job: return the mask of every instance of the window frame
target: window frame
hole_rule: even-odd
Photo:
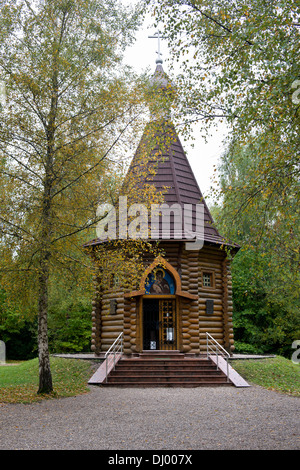
[[[215,274],[214,270],[207,269],[203,269],[201,273],[201,287],[203,290],[207,290],[215,289]],[[210,286],[204,285],[204,275],[209,275],[211,284]]]

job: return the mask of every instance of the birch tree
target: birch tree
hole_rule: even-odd
[[[126,133],[133,125],[139,106],[139,97],[129,70],[121,67],[121,59],[123,50],[132,40],[138,16],[131,8],[125,8],[113,0],[48,0],[32,2],[25,0],[0,0],[0,79],[5,85],[6,99],[0,110],[0,189],[1,281],[4,285],[25,286],[29,282],[36,288],[38,300],[39,393],[50,393],[53,389],[49,356],[47,326],[49,279],[54,265],[74,256],[74,250],[83,239],[77,238],[85,231],[87,240],[96,222],[96,209],[108,187],[109,174],[114,175],[113,163],[120,153]],[[19,296],[25,294],[19,286]]]

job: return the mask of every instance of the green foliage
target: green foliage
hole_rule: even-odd
[[[185,116],[187,122],[199,121],[206,133],[210,124],[217,127],[222,120],[229,128],[227,170],[230,182],[222,190],[226,192],[228,208],[232,216],[227,225],[233,225],[242,212],[250,211],[248,219],[243,221],[251,225],[247,240],[258,241],[259,237],[269,238],[275,244],[274,251],[280,246],[284,264],[295,256],[294,266],[299,266],[299,154],[299,126],[300,122],[299,87],[295,82],[300,76],[298,55],[300,6],[296,1],[244,0],[166,0],[147,2],[153,5],[157,20],[165,25],[164,34],[168,39],[173,61],[179,61],[180,73],[177,80],[180,91],[179,116]],[[234,154],[235,163],[231,161]]]
[[[49,317],[48,321],[49,333],[49,348],[52,353],[75,352],[85,352],[90,351],[91,327],[91,292],[87,288],[83,293],[80,287],[72,285],[72,280],[68,283],[65,278],[59,282],[57,280],[51,290],[49,305]],[[0,290],[0,339],[6,343],[6,354],[7,360],[27,360],[36,356],[37,352],[37,325],[36,316],[32,319],[28,312],[19,310],[17,303],[9,305],[3,290]]]
[[[203,121],[204,126],[213,121],[217,125],[219,119],[225,119],[235,127],[235,132],[254,135],[264,129],[279,142],[289,150],[288,158],[293,157],[292,148],[296,141],[295,129],[299,124],[297,117],[299,106],[292,101],[294,90],[292,84],[299,76],[298,48],[299,36],[299,4],[293,0],[278,1],[272,0],[254,0],[250,3],[246,0],[173,0],[153,1],[149,0],[157,20],[165,25],[163,37],[167,37],[173,60],[178,60],[182,72],[178,79],[181,86],[182,102],[182,110],[186,116]],[[291,139],[287,142],[281,137],[289,135]]]
[[[259,346],[246,343],[240,341],[235,339],[234,344],[235,348],[234,352],[237,354],[254,355],[261,354],[265,353],[259,348]]]
[[[8,359],[23,360],[35,357],[37,348],[36,343],[36,323],[24,308],[23,312],[19,306],[9,303],[4,289],[0,289],[0,339],[6,343],[6,358]]]
[[[52,353],[90,352],[91,328],[91,302],[90,298],[85,297],[78,295],[75,288],[74,291],[68,295],[58,295],[50,301],[49,310],[49,319],[48,323],[49,331],[49,348]]]
[[[293,185],[285,188],[289,203],[282,201],[281,193],[272,193],[267,189],[257,190],[254,200],[249,192],[249,180],[255,182],[255,173],[260,161],[260,155],[254,151],[258,148],[249,140],[249,145],[243,146],[232,143],[222,157],[219,170],[222,195],[221,205],[218,211],[215,211],[217,221],[222,233],[240,244],[242,248],[235,258],[232,265],[233,277],[234,325],[237,352],[245,352],[248,344],[251,350],[254,346],[257,353],[278,353],[285,356],[289,355],[292,342],[300,336],[300,303],[298,294],[300,285],[299,268],[299,217],[298,196]]]
[[[96,214],[97,206],[110,195],[110,183],[116,173],[116,162],[124,149],[121,140],[132,125],[140,104],[140,96],[135,89],[135,77],[128,68],[121,66],[122,52],[133,39],[133,33],[137,24],[137,12],[111,0],[78,2],[56,0],[37,2],[33,8],[28,1],[20,1],[17,8],[12,0],[0,0],[0,79],[6,84],[7,96],[6,108],[0,109],[0,179],[1,187],[0,266],[7,285],[24,281],[14,272],[22,270],[22,278],[31,277],[30,282],[34,286],[41,270],[40,262],[46,252],[54,264],[68,267],[68,257],[82,261],[79,236],[83,230],[86,238],[92,236],[98,220]],[[22,294],[29,289],[22,289]]]
[[[32,358],[36,356],[37,352],[37,326],[36,322],[27,322],[27,320],[21,328],[17,331],[7,327],[4,329],[0,328],[1,332],[0,335],[6,339],[2,340],[6,342],[6,356],[8,360],[27,360]]]
[[[86,267],[80,271],[84,279],[91,276],[91,263],[84,257],[82,234],[89,238],[98,222],[97,206],[106,199],[110,180],[122,150],[122,140],[127,131],[132,128],[136,114],[142,109],[140,87],[135,85],[136,78],[129,68],[120,65],[125,47],[132,42],[138,22],[138,10],[111,0],[48,0],[37,2],[0,0],[0,78],[5,84],[7,95],[6,105],[0,107],[0,259],[1,283],[13,303],[28,304],[33,311],[38,313],[38,334],[40,369],[40,391],[52,390],[49,356],[47,324],[49,294],[48,289],[49,282],[63,268],[68,273],[77,265]],[[80,338],[73,334],[75,317],[79,323],[86,321],[80,315],[84,308],[67,306],[74,316],[69,324],[62,327],[63,334],[54,333],[54,341],[66,349],[75,348]],[[87,340],[83,329],[80,333],[85,348]]]
[[[216,191],[219,198],[216,221],[221,233],[243,247],[233,262],[234,329],[239,351],[278,352],[288,356],[292,342],[300,337],[300,303],[299,299],[300,279],[299,275],[300,257],[299,243],[300,235],[299,172],[300,168],[299,125],[299,80],[300,73],[298,56],[300,4],[292,0],[279,1],[271,0],[160,0],[148,2],[154,9],[157,21],[164,23],[164,34],[168,39],[173,64],[177,60],[181,69],[177,80],[180,89],[179,100],[180,120],[184,115],[187,123],[196,121],[201,122],[204,133],[221,122],[225,122],[229,130],[226,151],[223,156],[219,170],[221,187]]]
[[[261,354],[266,353],[274,353],[289,357],[292,343],[296,339],[300,337],[300,308],[298,299],[290,296],[281,296],[279,287],[280,277],[274,277],[272,271],[268,265],[268,256],[261,250],[248,249],[238,252],[232,264],[233,286],[233,304],[234,310],[233,321],[236,352]]]

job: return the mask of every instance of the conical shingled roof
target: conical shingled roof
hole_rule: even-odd
[[[193,206],[200,204],[204,204],[204,241],[215,244],[226,244],[225,238],[221,236],[216,228],[212,217],[204,199],[198,184],[174,126],[171,122],[164,121],[163,126],[158,126],[159,134],[165,134],[170,142],[169,146],[163,150],[156,167],[154,175],[147,175],[142,179],[139,180],[138,185],[140,189],[146,184],[153,184],[158,192],[164,192],[164,202],[170,206],[177,204],[183,209],[185,205],[192,204]],[[128,172],[128,177],[132,173],[139,164],[139,147],[133,159]],[[196,212],[193,210],[191,225],[195,233],[197,227],[196,220]],[[157,154],[160,150],[160,145],[156,145],[151,151],[153,155]],[[171,239],[178,239],[171,225]],[[159,235],[159,239],[164,239],[160,226]],[[147,134],[146,132],[140,143],[142,147],[143,139],[147,139]],[[149,159],[150,163],[156,160],[154,156],[154,160]],[[187,239],[183,234],[182,239]]]
[[[126,195],[126,181],[132,180],[139,191],[139,195],[143,194],[143,188],[150,185],[154,185],[156,191],[164,194],[164,203],[170,206],[177,204],[183,209],[184,205],[191,204],[194,208],[191,215],[187,217],[195,235],[196,232],[196,204],[204,204],[204,242],[209,244],[226,245],[237,249],[240,247],[233,243],[228,243],[219,233],[204,199],[174,126],[166,115],[162,120],[160,115],[160,120],[150,124],[146,128],[135,155],[128,170],[123,189],[123,194]],[[171,227],[166,237],[162,229],[162,221],[160,216],[158,235],[155,239],[164,240],[191,240],[191,237],[185,236],[183,226],[178,233],[174,228],[174,218],[171,214]],[[161,89],[167,89],[167,76],[164,72],[162,66],[158,64],[151,83]],[[103,242],[96,238],[84,246],[96,245]],[[146,148],[148,153],[146,164],[142,158]],[[158,141],[159,143],[151,145],[150,141]],[[158,138],[154,138],[153,131]],[[151,171],[154,166],[155,170]]]

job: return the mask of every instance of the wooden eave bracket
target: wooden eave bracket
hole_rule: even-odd
[[[191,300],[198,300],[198,295],[192,294],[188,293],[190,292],[180,291],[176,291],[175,294],[179,296],[187,298]]]
[[[145,294],[145,290],[146,289],[142,290],[133,291],[129,293],[124,294],[124,298],[131,298],[144,295]]]

